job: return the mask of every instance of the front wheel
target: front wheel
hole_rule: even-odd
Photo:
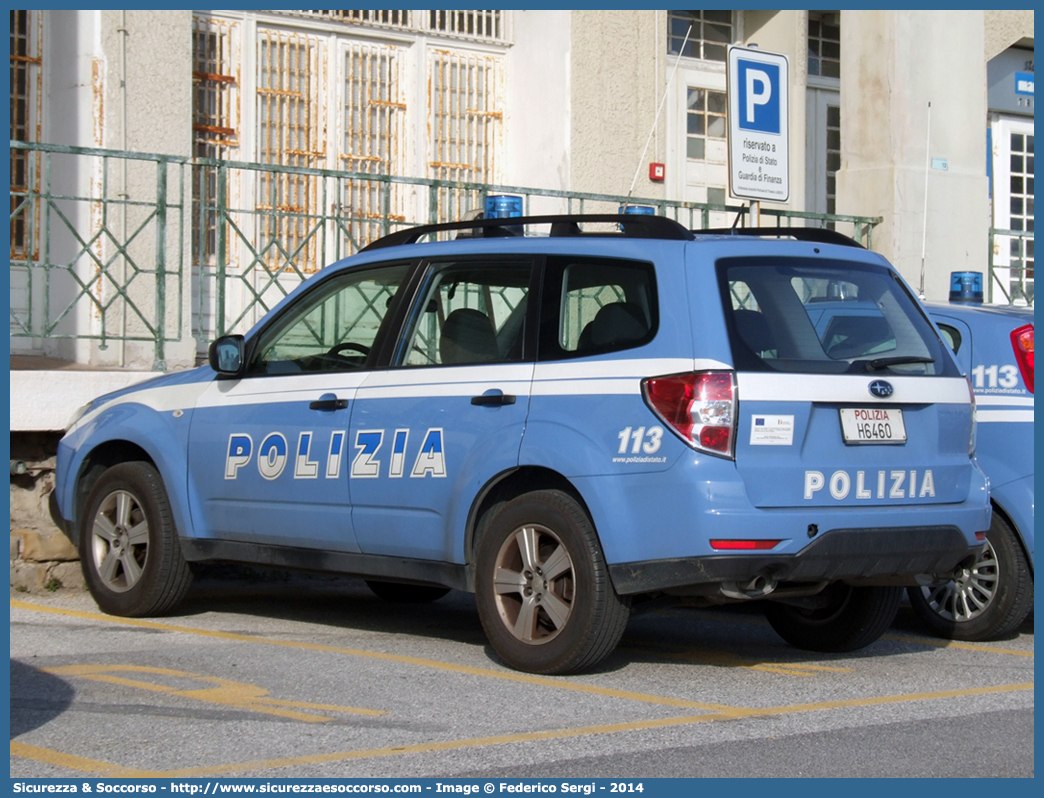
[[[806,650],[833,653],[855,651],[877,640],[892,623],[898,611],[903,589],[899,587],[853,587],[838,582],[826,588],[817,598],[819,602],[808,602],[805,606],[766,601],[763,609],[772,628],[791,645]]]
[[[82,567],[88,588],[101,610],[113,615],[136,617],[159,615],[171,609],[184,597],[192,580],[191,572],[182,555],[170,505],[160,475],[151,464],[143,462],[126,462],[107,469],[90,492],[81,521],[79,547]]]
[[[491,645],[510,667],[527,672],[545,674],[563,674],[590,668],[610,654],[620,640],[629,616],[629,598],[616,595],[592,522],[578,503],[562,491],[546,490],[526,494],[507,503],[487,527],[477,546],[476,596],[481,622]]]
[[[1020,544],[1012,527],[995,510],[986,539],[986,547],[972,566],[955,572],[954,578],[931,586],[908,588],[908,594],[913,608],[934,634],[949,639],[969,641],[988,641],[1010,636],[1027,616],[1033,605],[1033,581]]]

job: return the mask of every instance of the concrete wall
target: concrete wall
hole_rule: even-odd
[[[841,24],[842,90],[842,167],[838,175],[838,212],[883,217],[885,222],[874,230],[874,248],[889,258],[916,289],[920,279],[926,171],[928,188],[927,246],[925,293],[930,300],[947,296],[949,272],[961,270],[983,271],[987,263],[988,202],[985,169],[986,86],[985,61],[967,54],[981,52],[984,34],[983,11],[843,11]],[[926,169],[928,157],[947,159],[948,170]],[[931,141],[926,152],[929,101],[931,105]]]
[[[40,223],[49,225],[49,262],[74,269],[79,281],[60,271],[51,271],[46,322],[60,320],[40,346],[24,339],[12,339],[12,348],[93,366],[145,370],[161,367],[152,343],[112,343],[64,338],[71,335],[100,334],[104,315],[107,336],[152,336],[136,311],[125,308],[119,293],[122,289],[151,324],[155,322],[158,277],[148,273],[156,268],[155,221],[145,221],[152,208],[124,208],[117,203],[125,194],[132,203],[157,203],[157,169],[156,164],[56,154],[50,158],[51,192],[65,196],[102,196],[103,185],[110,204],[57,199]],[[46,11],[43,35],[44,96],[42,102],[43,142],[185,156],[191,155],[192,87],[191,11],[126,11],[126,92],[121,85],[121,11]],[[170,338],[182,337],[182,343],[167,343],[166,367],[194,365],[194,345],[188,330],[190,296],[177,297],[178,280],[168,276],[164,326]],[[179,229],[171,218],[164,252],[167,270],[188,269],[191,231]],[[128,249],[133,264],[124,264],[110,238],[131,239],[142,224],[150,225]],[[44,279],[38,274],[34,276],[33,310],[38,325],[44,320]],[[182,185],[178,166],[168,169],[168,202],[180,204]],[[84,242],[71,232],[98,231],[103,226],[108,230],[85,252]],[[98,280],[99,262],[115,280]],[[191,193],[191,176],[185,171],[185,190]]]
[[[572,11],[571,93],[569,125],[570,187],[574,191],[619,194],[627,194],[652,127],[663,88],[662,78],[657,69],[657,54],[664,51],[663,12],[613,10],[613,11]],[[650,150],[641,163],[635,196],[663,197],[663,185],[648,181],[648,162],[663,161],[662,153]]]
[[[570,97],[571,11],[513,11],[513,45],[506,54],[505,162],[504,181],[510,185],[560,190],[569,189],[570,165]]]
[[[42,141],[67,145],[102,146],[104,61],[100,46],[100,16],[98,11],[62,10],[47,13],[44,18],[43,39],[43,97],[41,101]],[[39,273],[33,276],[32,303],[35,331],[42,331],[41,324],[58,321],[42,344],[19,338],[12,339],[12,351],[32,351],[67,360],[87,361],[91,345],[63,337],[89,328],[92,323],[89,306],[75,299],[82,290],[75,280],[56,272],[46,283]],[[64,256],[71,259],[82,247],[70,231],[87,229],[93,216],[90,204],[61,200],[55,203],[56,209],[69,223],[59,220],[49,227],[49,243],[52,262]],[[86,160],[56,154],[50,160],[50,186],[53,194],[63,196],[86,196],[97,175]],[[76,270],[81,281],[90,280],[92,267],[85,257]],[[60,311],[71,304],[75,306],[58,322]],[[40,217],[40,228],[49,223],[45,210]],[[51,310],[45,320],[43,312],[46,303]]]
[[[1034,10],[987,10],[985,14],[985,60],[988,61],[1009,47],[1017,44],[1021,44],[1032,47],[1034,38]]]
[[[100,42],[104,66],[104,146],[111,149],[188,156],[192,154],[192,15],[191,11],[113,10],[100,12]],[[164,326],[172,338],[181,332],[182,342],[166,342],[161,364],[152,343],[128,342],[93,351],[91,365],[145,370],[194,366],[195,345],[189,334],[190,296],[177,296],[178,279],[166,278]],[[132,201],[156,203],[159,166],[151,163],[129,162],[109,165],[109,185],[127,186],[124,190]],[[156,313],[157,276],[135,275],[131,266],[126,273],[119,258],[113,264],[122,281],[128,278],[126,292],[148,320]],[[166,270],[173,271],[190,268],[189,247],[191,229],[180,231],[172,218],[167,228]],[[157,222],[145,220],[152,209],[130,209],[124,226],[122,215],[114,213],[109,225],[132,234],[143,223],[153,230]],[[153,236],[143,236],[142,245],[130,248],[130,256],[139,268],[155,269],[157,261]],[[186,191],[191,192],[191,174],[181,166],[167,166],[168,202],[179,203],[182,177],[186,180]],[[107,321],[116,322],[130,333],[148,337],[148,330],[133,309],[125,314],[116,307]]]
[[[105,147],[186,156],[191,155],[192,137],[192,11],[107,10],[100,12],[100,42],[105,62]],[[125,136],[122,127],[120,73],[121,41],[121,14],[126,17],[126,92],[127,128]]]

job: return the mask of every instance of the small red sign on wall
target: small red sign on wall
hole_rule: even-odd
[[[649,174],[649,179],[653,181],[663,181],[665,178],[665,165],[661,163],[650,163]]]

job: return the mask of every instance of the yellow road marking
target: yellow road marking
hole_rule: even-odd
[[[181,697],[308,722],[325,722],[333,719],[326,716],[280,709],[275,707],[293,707],[301,709],[319,709],[329,711],[376,716],[387,714],[383,711],[359,708],[285,701],[268,697],[269,691],[259,686],[216,677],[200,675],[168,669],[145,666],[96,664],[98,665],[74,665],[42,669],[47,673],[62,676],[73,676],[156,692],[161,692]],[[217,685],[207,689],[186,690],[155,683],[111,675],[115,672],[128,672],[195,680]]]
[[[1034,654],[1032,651],[1025,651],[981,645],[950,640],[912,636],[892,635],[888,634],[881,638],[887,640],[925,645],[942,648],[949,648],[1033,658]]]
[[[726,652],[683,648],[666,646],[660,643],[639,642],[625,645],[626,650],[643,651],[655,650],[656,654],[672,660],[692,662],[720,667],[738,668],[770,673],[802,677],[810,677],[822,672],[850,673],[854,670],[848,667],[816,665],[805,663],[790,663],[764,662],[742,657]]]
[[[164,771],[145,772],[128,770],[112,764],[77,757],[12,741],[10,754],[76,770],[113,776],[164,777],[198,777],[345,761],[483,747],[493,745],[530,742],[633,731],[658,729],[718,721],[890,704],[1032,690],[1035,686],[1033,682],[966,689],[916,693],[812,703],[757,709],[736,710],[728,713],[717,713],[535,732],[310,755]]]
[[[10,605],[15,608],[117,624],[241,642],[258,643],[274,646],[348,655],[384,661],[415,665],[450,672],[566,690],[657,705],[716,712],[735,712],[736,707],[692,701],[608,688],[547,677],[461,665],[407,656],[288,640],[282,640],[180,626],[139,619],[109,616],[103,614],[49,607],[11,599]]]

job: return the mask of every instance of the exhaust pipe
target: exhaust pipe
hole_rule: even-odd
[[[776,579],[762,575],[757,575],[748,581],[742,582],[725,582],[720,584],[719,589],[722,595],[732,599],[745,600],[760,599],[772,593],[776,588],[778,583]]]

